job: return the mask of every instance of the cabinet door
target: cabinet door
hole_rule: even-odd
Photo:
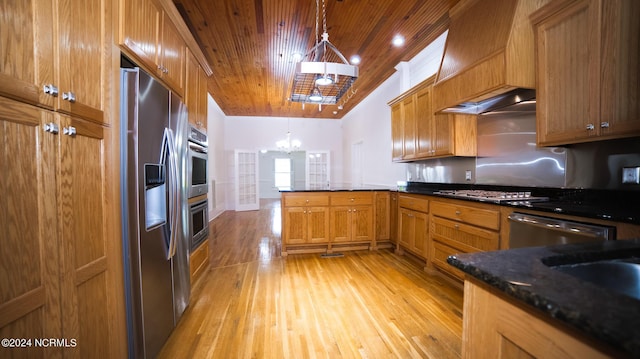
[[[414,224],[413,227],[414,237],[413,241],[412,246],[413,251],[424,258],[427,258],[427,249],[428,227],[428,215],[424,213],[418,212],[413,212],[413,220]]]
[[[375,195],[375,236],[376,240],[388,240],[391,238],[390,231],[390,225],[391,211],[390,207],[391,203],[390,197],[391,198],[390,192],[376,192]]]
[[[350,213],[351,219],[351,231],[350,241],[369,241],[373,239],[373,206],[357,206],[352,208]]]
[[[398,240],[399,244],[409,249],[413,248],[414,228],[414,218],[413,211],[403,208],[399,208],[398,213],[399,222],[398,226],[399,236]]]
[[[197,127],[199,118],[198,111],[198,103],[199,99],[198,94],[199,89],[198,82],[199,82],[198,73],[199,64],[191,51],[187,51],[187,61],[186,74],[185,78],[186,80],[184,98],[188,111],[188,115],[189,123]]]
[[[160,66],[159,70],[160,74],[173,90],[181,96],[184,94],[185,78],[186,46],[176,27],[165,12],[162,12],[162,28],[160,47]]]
[[[585,0],[576,2],[567,8],[553,15],[537,26],[536,35],[538,90],[537,107],[537,128],[538,144],[543,145],[578,142],[598,135],[600,107],[600,28],[599,24],[600,2]]]
[[[393,243],[398,243],[398,223],[399,219],[398,212],[398,196],[397,192],[391,192],[390,195],[390,238]]]
[[[402,109],[403,133],[404,136],[403,141],[403,159],[414,159],[416,156],[416,129],[415,106],[415,96],[411,96],[403,100]]]
[[[185,100],[189,114],[189,122],[200,129],[206,131],[207,123],[207,79],[206,75],[200,66],[197,60],[191,51],[187,51],[187,60],[185,92]]]
[[[393,105],[391,109],[391,124],[392,146],[392,161],[401,161],[403,156],[403,131],[402,108],[402,103],[400,102]]]
[[[113,303],[109,296],[114,294],[111,287],[113,271],[108,271],[109,261],[107,250],[108,246],[104,226],[106,202],[105,193],[108,183],[105,173],[105,129],[101,126],[90,122],[61,116],[61,135],[59,139],[58,198],[59,207],[63,216],[60,221],[61,257],[61,297],[63,313],[62,318],[65,338],[77,338],[79,345],[73,349],[74,356],[80,358],[97,357],[113,357],[109,325],[111,318],[110,307]],[[70,130],[76,134],[67,135]]]
[[[329,229],[330,225],[329,218],[329,211],[327,207],[307,207],[308,227],[308,232],[307,243],[325,243],[329,241]]]
[[[345,242],[350,240],[350,229],[351,231],[350,222],[350,217],[351,211],[350,207],[344,206],[334,206],[330,208],[331,218],[331,242]]]
[[[53,113],[0,97],[0,136],[2,143],[0,154],[0,170],[4,178],[0,183],[0,235],[2,241],[0,248],[0,325],[0,338],[63,338],[59,296],[59,244],[55,180],[56,170],[56,143],[58,135],[45,132],[44,125],[54,123]],[[17,349],[0,347],[0,357],[7,358],[17,355],[30,358],[43,357],[62,357],[62,348],[38,348],[33,347]]]
[[[80,0],[58,0],[58,30],[59,64],[58,68],[60,93],[57,97],[59,111],[81,117],[99,123],[105,122],[104,116],[105,100],[109,95],[112,72],[110,52],[111,46],[111,12],[106,10],[110,2],[102,1]]]
[[[284,237],[283,239],[285,244],[297,244],[306,243],[307,233],[307,221],[306,208],[302,207],[289,207],[284,209],[283,217],[284,219]]]
[[[640,1],[617,1],[607,3],[603,12],[602,64],[601,105],[600,136],[640,136],[640,72],[640,11]]]
[[[198,86],[197,93],[198,101],[197,120],[196,122],[197,126],[206,131],[208,122],[208,77],[202,67],[198,66],[197,68],[198,74]]]
[[[433,155],[437,156],[458,155],[468,155],[464,152],[457,153],[455,150],[455,134],[454,126],[455,120],[446,114],[438,114],[433,116],[433,129],[434,133],[433,138]],[[475,144],[475,138],[465,139],[460,140]],[[473,150],[475,150],[474,146]]]
[[[20,1],[4,1],[1,6],[0,17],[0,59],[0,95],[48,108],[53,108],[55,98],[43,91],[43,86],[54,84],[54,74],[53,47],[54,41],[53,28],[53,1],[22,0]]]
[[[433,113],[431,101],[432,87],[429,86],[417,92],[415,99],[415,110],[416,132],[416,158],[426,158],[434,155],[434,142]]]
[[[162,11],[158,4],[152,0],[124,0],[120,2],[120,44],[123,45],[130,51],[141,61],[150,68],[157,69],[159,50],[159,31]]]

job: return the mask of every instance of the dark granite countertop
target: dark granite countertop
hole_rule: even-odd
[[[640,300],[608,290],[552,268],[551,266],[619,258],[640,257],[640,239],[591,243],[523,248],[499,251],[462,254],[451,256],[447,260],[449,264],[477,279],[520,301],[525,305],[536,308],[548,316],[566,324],[589,336],[633,357],[640,357]]]
[[[602,190],[525,187],[461,184],[446,184],[409,182],[405,190],[400,192],[431,195],[471,201],[479,201],[475,199],[455,197],[434,193],[442,190],[475,189],[494,191],[517,192],[530,192],[533,197],[547,197],[549,201],[531,202],[520,200],[515,200],[511,202],[503,202],[498,205],[534,210],[543,212],[572,215],[588,218],[593,218],[640,225],[640,206],[636,204],[640,202],[640,191],[624,191]]]
[[[279,192],[327,192],[350,191],[394,191],[398,189],[392,186],[370,185],[365,185],[353,186],[355,185],[336,183],[338,184],[330,184],[329,186],[320,188],[314,187],[301,187],[281,188]]]

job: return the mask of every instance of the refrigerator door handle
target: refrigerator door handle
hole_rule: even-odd
[[[178,167],[177,156],[175,148],[175,141],[173,133],[169,128],[165,128],[164,134],[163,159],[167,153],[168,154],[170,175],[168,176],[169,184],[169,206],[170,228],[170,236],[169,247],[167,255],[167,260],[171,259],[176,254],[176,245],[180,222],[179,216],[180,212],[179,206],[180,204],[179,196]]]

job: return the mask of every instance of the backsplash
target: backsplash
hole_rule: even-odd
[[[622,167],[640,166],[640,138],[592,142],[562,147],[535,147],[535,113],[503,113],[495,116],[480,115],[478,119],[478,157],[454,157],[413,162],[407,165],[407,180],[417,182],[473,184],[558,188],[574,188],[640,191],[640,185],[622,184]],[[467,171],[472,171],[470,180],[465,179]]]

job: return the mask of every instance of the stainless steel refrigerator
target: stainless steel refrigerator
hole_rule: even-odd
[[[186,108],[179,98],[139,68],[121,68],[121,163],[123,242],[129,358],[154,358],[163,346],[189,303],[190,291],[188,238],[188,209],[186,192],[187,118]]]

